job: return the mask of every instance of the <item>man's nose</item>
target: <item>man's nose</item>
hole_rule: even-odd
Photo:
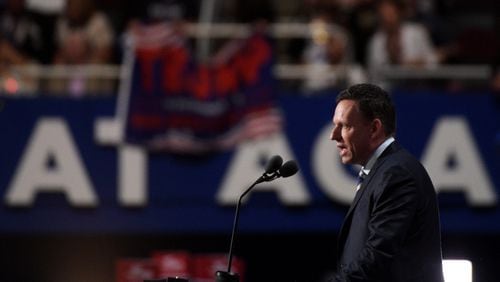
[[[330,139],[331,140],[339,141],[339,136],[338,131],[336,127],[334,127],[331,132]]]

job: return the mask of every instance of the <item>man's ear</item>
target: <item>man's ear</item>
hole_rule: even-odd
[[[371,128],[372,137],[377,138],[380,136],[385,136],[384,129],[382,122],[379,118],[376,118],[372,121]]]

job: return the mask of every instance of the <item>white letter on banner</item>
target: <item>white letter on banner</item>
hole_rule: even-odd
[[[118,200],[120,204],[130,207],[138,207],[147,205],[147,174],[148,156],[146,150],[140,146],[128,145],[124,144],[123,124],[118,118],[98,118],[95,124],[94,133],[96,142],[101,145],[110,145],[117,146],[118,154]]]
[[[32,204],[37,193],[40,192],[61,192],[66,195],[72,206],[96,206],[98,201],[77,150],[67,125],[64,120],[57,118],[43,118],[37,122],[34,132],[29,141],[28,146],[23,156],[12,183],[9,187],[6,196],[6,203],[11,206],[28,206]],[[48,167],[49,161],[53,161],[55,167]]]
[[[480,154],[472,137],[473,136],[468,126],[466,119],[459,117],[445,117],[438,120],[431,135],[430,140],[423,155],[423,164],[428,170],[436,189],[441,192],[464,192],[467,200],[471,206],[490,206],[497,204],[497,197],[494,191],[492,183],[488,176],[486,168],[481,159]],[[453,160],[453,166],[448,165],[448,160]]]
[[[219,204],[236,204],[241,194],[259,177],[264,173],[265,165],[262,161],[266,161],[275,154],[282,156],[285,161],[295,159],[287,141],[283,134],[276,134],[269,138],[246,142],[240,145],[237,149],[226,173],[221,187],[216,196],[216,199]],[[287,178],[281,178],[269,183],[262,183],[256,186],[253,191],[275,191],[282,202],[287,205],[307,205],[310,201],[310,196],[306,188],[306,184],[300,171],[297,174]]]
[[[332,127],[331,125],[327,125],[320,133],[313,147],[312,164],[312,170],[320,187],[325,193],[331,199],[344,204],[350,204],[354,198],[355,194],[356,178],[348,173],[342,163],[341,163],[339,154],[337,150],[335,141],[330,140],[330,135]]]
[[[147,169],[147,153],[143,147],[127,145],[119,146],[119,194],[118,192],[119,202],[125,206],[133,207],[145,206],[147,203],[147,179],[146,175]]]

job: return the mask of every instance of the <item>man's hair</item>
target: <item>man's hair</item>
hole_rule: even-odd
[[[372,84],[356,84],[339,93],[336,99],[337,104],[338,103],[343,100],[352,100],[357,102],[360,111],[367,120],[371,121],[377,118],[381,120],[385,134],[388,136],[394,135],[396,130],[396,118],[395,107],[392,102],[388,92],[377,86]]]

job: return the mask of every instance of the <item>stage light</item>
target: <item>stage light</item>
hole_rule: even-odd
[[[445,282],[472,282],[472,263],[468,260],[458,260],[448,259],[443,261],[443,268],[444,278]]]

